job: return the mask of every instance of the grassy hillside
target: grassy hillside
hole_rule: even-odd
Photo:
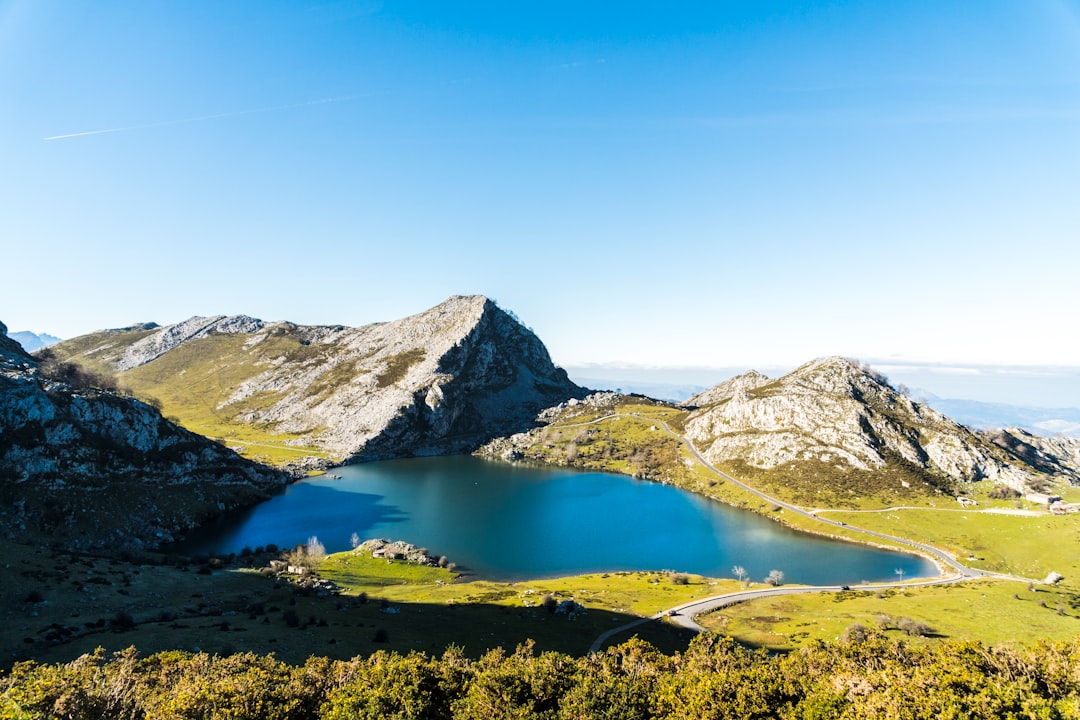
[[[245,420],[245,414],[283,400],[285,392],[259,392],[237,402],[227,402],[237,387],[280,362],[304,364],[326,361],[326,355],[314,346],[306,345],[284,329],[253,345],[245,335],[216,334],[190,341],[149,363],[125,372],[116,372],[113,364],[119,356],[118,348],[124,348],[153,331],[108,331],[66,341],[54,349],[58,355],[114,377],[137,397],[160,407],[163,414],[192,431],[223,442],[248,458],[272,464],[283,464],[311,456],[341,461],[306,441],[302,435],[280,431],[274,426],[253,424]],[[331,389],[337,373],[324,374],[326,387],[305,388],[316,394]]]
[[[259,392],[237,402],[226,403],[237,387],[259,374],[276,362],[316,363],[323,359],[316,347],[301,344],[297,338],[283,332],[275,334],[252,346],[244,335],[214,335],[188,342],[152,362],[121,374],[120,379],[138,395],[155,395],[160,402],[164,414],[174,416],[192,431],[221,440],[250,458],[277,464],[305,456],[331,457],[326,453],[307,443],[298,434],[281,432],[273,426],[250,424],[243,417],[252,410],[269,406],[283,399],[286,392]]]
[[[794,595],[762,599],[730,607],[698,618],[699,622],[712,631],[735,638],[742,643],[775,651],[789,651],[821,641],[835,641],[856,624],[883,632],[890,636],[923,643],[946,639],[977,640],[986,644],[1029,643],[1036,639],[1068,640],[1080,634],[1080,592],[1070,587],[1027,586],[1009,581],[972,581],[967,583],[929,587],[879,591]],[[911,635],[903,630],[905,618],[928,627],[925,635]]]

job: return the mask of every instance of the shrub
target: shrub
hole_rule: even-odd
[[[121,632],[129,630],[135,627],[136,624],[132,614],[122,611],[118,611],[110,621],[110,626],[114,632]]]
[[[870,630],[863,625],[858,623],[854,623],[846,628],[840,639],[843,642],[855,644],[864,642],[869,638]]]
[[[898,629],[910,636],[926,636],[932,633],[933,629],[925,623],[905,617],[897,621],[896,625]]]
[[[997,485],[990,491],[988,495],[991,499],[1007,500],[1020,497],[1021,493],[1013,488],[1005,485]]]

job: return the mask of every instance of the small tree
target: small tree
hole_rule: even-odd
[[[903,582],[904,572],[905,571],[901,568],[896,568],[894,571],[895,574],[899,576],[899,582]]]
[[[934,632],[932,627],[927,624],[908,617],[903,617],[897,621],[896,625],[898,629],[910,636],[926,636]]]
[[[315,569],[325,558],[327,553],[325,547],[316,536],[310,536],[304,550],[308,560],[308,567]]]
[[[783,585],[784,579],[784,572],[773,568],[765,579],[765,583],[775,586]]]
[[[350,538],[350,544],[352,549],[355,549],[361,544],[359,536],[357,532],[353,532]]]
[[[741,582],[745,582],[748,586],[748,574],[744,567],[740,565],[735,565],[732,569],[733,575]]]
[[[306,544],[300,545],[286,554],[285,559],[291,565],[307,569],[312,571],[316,570],[326,556],[325,546],[318,540],[317,536],[311,536]]]

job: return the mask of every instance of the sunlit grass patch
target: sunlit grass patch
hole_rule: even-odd
[[[764,598],[729,607],[698,619],[710,630],[732,637],[745,644],[777,650],[789,650],[818,641],[834,641],[854,624],[885,631],[889,634],[927,642],[940,638],[978,640],[987,643],[1027,642],[1036,638],[1068,639],[1080,632],[1080,594],[1071,589],[1037,586],[1032,593],[1024,583],[982,580],[942,586],[916,587],[894,590],[811,594]],[[908,636],[905,617],[930,629],[925,636]]]

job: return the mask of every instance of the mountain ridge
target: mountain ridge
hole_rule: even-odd
[[[245,316],[196,317],[170,326],[98,333],[61,343],[55,350],[60,356],[88,364],[132,386],[137,395],[159,398],[166,409],[197,431],[226,436],[239,426],[291,446],[311,449],[304,462],[321,464],[470,451],[491,437],[527,428],[541,409],[586,393],[553,364],[541,340],[485,296],[454,296],[434,307],[402,319],[352,328],[344,326],[300,326],[287,322],[267,322]],[[182,395],[199,394],[197,403]]]
[[[890,386],[884,376],[847,358],[831,357],[808,362],[776,381],[756,373],[736,377],[684,403],[692,409],[686,423],[687,434],[711,462],[741,461],[766,471],[800,459],[845,465],[863,471],[883,468],[892,458],[951,483],[970,483],[985,479],[1020,490],[1032,482],[1032,475],[1001,448],[930,407],[913,401]]]
[[[0,322],[0,505],[4,518],[2,539],[19,542],[43,543],[84,550],[134,550],[162,545],[229,509],[249,505],[266,498],[289,482],[289,475],[245,460],[226,448],[169,422],[152,406],[98,385],[109,385],[76,366],[35,358],[6,335],[6,328]]]

